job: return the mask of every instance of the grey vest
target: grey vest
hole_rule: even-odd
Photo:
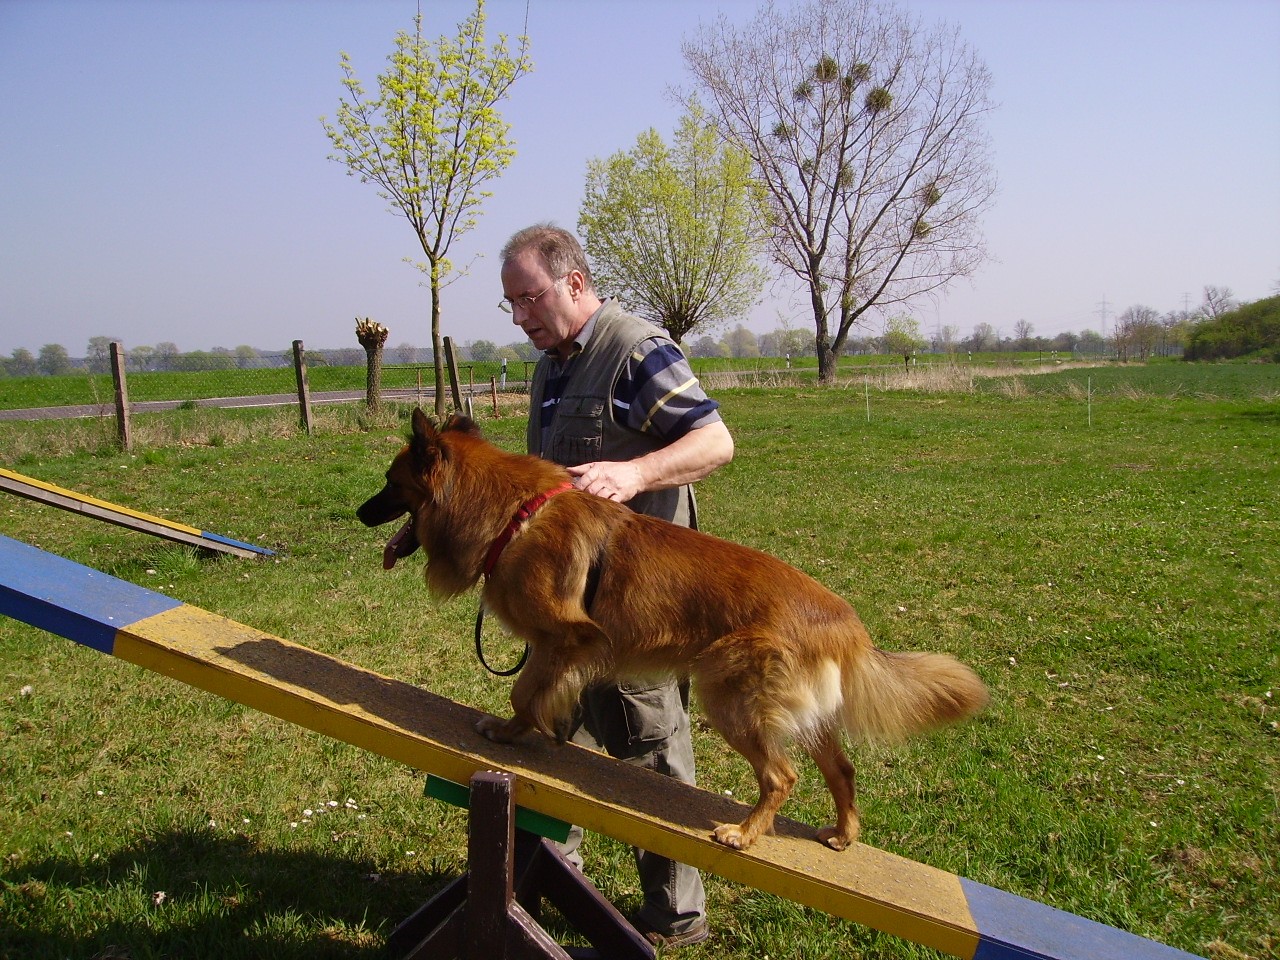
[[[544,356],[534,369],[526,443],[530,453],[570,467],[599,460],[624,461],[638,458],[665,445],[659,438],[630,429],[613,418],[614,387],[628,357],[642,341],[656,336],[668,339],[664,331],[648,322],[624,312],[616,300],[608,300],[596,320],[592,335],[581,353],[573,360],[573,369],[547,435],[547,445],[543,449],[540,413],[552,362]],[[685,526],[696,527],[696,506],[691,485],[639,494],[626,505],[638,513],[654,516]]]

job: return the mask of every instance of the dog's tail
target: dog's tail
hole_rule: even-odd
[[[897,742],[908,736],[969,718],[983,709],[989,701],[988,691],[976,674],[966,665],[947,654],[911,652],[907,653],[889,652],[872,647],[860,656],[856,664],[845,672],[843,722],[852,739],[870,742]]]

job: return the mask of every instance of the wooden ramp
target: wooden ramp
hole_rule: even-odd
[[[461,784],[483,769],[513,773],[519,805],[653,851],[732,880],[969,960],[1172,960],[1192,955],[862,844],[838,854],[817,843],[811,827],[779,818],[776,836],[764,837],[745,853],[731,850],[710,839],[714,825],[744,816],[742,804],[572,746],[558,748],[537,738],[516,746],[492,744],[473,731],[479,712],[406,683],[391,679],[0,535],[0,612],[199,688]]]
[[[264,547],[236,540],[163,518],[136,511],[4,469],[0,467],[0,489],[31,500],[187,545],[246,558],[274,556],[274,552]]]

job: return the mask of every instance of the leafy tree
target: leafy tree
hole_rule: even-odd
[[[38,370],[37,361],[30,351],[24,348],[17,348],[12,351],[11,357],[6,366],[8,373],[13,376],[27,376],[35,374]]]
[[[89,339],[86,354],[87,367],[91,373],[106,373],[110,371],[110,344],[121,338],[109,336],[96,336]]]
[[[738,324],[734,329],[726,333],[722,340],[729,356],[737,358],[751,358],[760,356],[760,352],[756,336],[745,328],[742,324]]]
[[[155,369],[162,371],[178,370],[181,353],[176,343],[168,341],[156,343],[155,350]]]
[[[155,355],[155,349],[148,345],[138,345],[129,350],[127,356],[128,365],[133,369],[140,372],[149,370]]]
[[[378,76],[378,96],[367,95],[347,54],[340,55],[345,89],[334,124],[321,120],[336,152],[330,159],[346,164],[349,174],[375,186],[380,196],[411,224],[427,261],[415,265],[428,276],[435,375],[435,409],[438,416],[445,412],[445,385],[441,328],[441,291],[454,267],[447,256],[455,240],[474,228],[483,201],[492,195],[483,187],[502,173],[514,156],[508,125],[496,110],[517,80],[531,70],[527,37],[520,37],[516,54],[509,53],[505,35],[486,48],[484,2],[477,0],[475,12],[460,25],[455,40],[442,36],[432,44],[422,37],[422,15],[415,17],[415,34],[398,31],[387,71]]]
[[[702,107],[694,100],[678,126],[670,147],[654,128],[640,135],[633,149],[589,162],[578,224],[599,287],[621,297],[634,312],[662,326],[678,343],[690,334],[742,315],[756,300],[766,276],[756,257],[759,247],[759,199],[752,187],[750,157],[721,141]]]
[[[727,349],[722,343],[715,341],[711,336],[703,334],[688,347],[689,356],[693,358],[718,358],[727,356]]]
[[[990,75],[980,58],[945,24],[926,32],[916,18],[873,0],[813,0],[782,10],[768,2],[750,23],[738,30],[723,16],[683,45],[684,58],[717,115],[722,135],[750,155],[766,188],[771,219],[770,254],[807,287],[815,328],[820,380],[830,381],[849,330],[871,309],[890,307],[973,272],[986,256],[978,221],[994,196],[995,184],[983,122],[990,109]]]
[[[1274,296],[1241,306],[1216,318],[1208,318],[1195,325],[1189,335],[1184,358],[1191,360],[1227,359],[1252,355],[1260,355],[1275,362],[1280,362],[1280,296]]]
[[[67,348],[59,343],[46,343],[44,347],[40,347],[40,355],[36,359],[36,370],[51,376],[57,376],[61,374],[68,374],[72,369],[72,362],[67,354]],[[16,350],[13,356],[17,356]]]
[[[920,336],[919,325],[915,319],[907,316],[896,316],[888,319],[882,339],[882,345],[886,352],[904,357],[904,365],[909,365],[911,356],[926,345],[926,341]]]

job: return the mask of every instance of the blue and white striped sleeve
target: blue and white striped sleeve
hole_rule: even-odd
[[[719,420],[718,403],[707,396],[686,358],[675,343],[659,338],[642,341],[629,359],[614,389],[614,419],[635,430],[655,435],[667,443],[674,442],[693,430]]]

